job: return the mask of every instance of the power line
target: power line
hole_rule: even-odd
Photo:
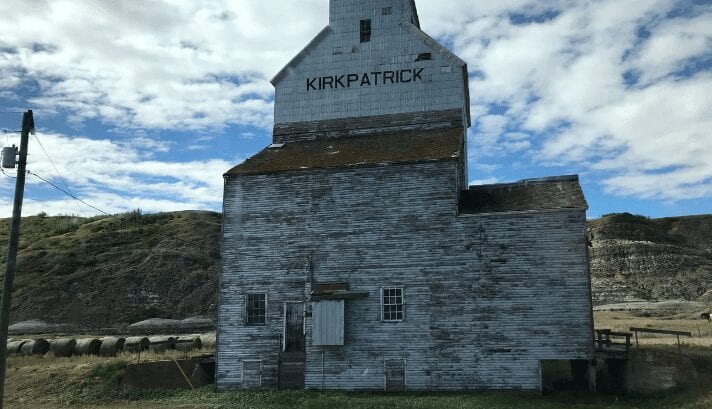
[[[36,133],[32,133],[42,150],[54,169],[57,175],[62,181],[67,191],[71,194],[73,194],[67,183],[65,178],[61,175],[57,167],[40,140]],[[78,207],[79,212],[84,215],[80,207]]]
[[[5,171],[1,166],[0,168],[0,172],[6,176],[10,178],[16,179],[18,177],[10,175],[7,173]]]
[[[32,175],[52,186],[56,189],[76,200],[85,205],[95,210],[96,210],[105,215],[110,216],[110,214],[84,201],[73,194],[63,189],[46,179],[42,177],[31,171],[27,170],[27,173]]]
[[[41,180],[50,185],[64,194],[69,196],[83,204],[107,216],[112,216],[112,215],[99,208],[88,203],[71,193],[61,188],[55,184],[33,172],[26,170],[27,173],[36,177]],[[199,243],[186,240],[170,235],[165,235],[168,237],[176,240],[193,246],[202,248],[208,250],[212,250],[214,249]],[[129,220],[123,219],[118,215],[115,217],[120,221],[128,225],[131,222]]]

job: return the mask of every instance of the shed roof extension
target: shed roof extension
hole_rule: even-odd
[[[459,209],[461,214],[497,213],[504,212],[540,210],[567,209],[587,209],[588,205],[584,197],[577,175],[523,180],[515,183],[472,186],[461,194]]]
[[[319,169],[356,167],[403,163],[414,163],[447,160],[457,160],[463,153],[465,129],[459,128],[408,131],[371,136],[361,136],[290,143],[267,148],[226,173],[224,177]]]

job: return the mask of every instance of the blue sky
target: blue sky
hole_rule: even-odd
[[[270,144],[274,91],[268,80],[328,22],[328,0],[277,1],[223,0],[196,1],[162,0],[5,0],[0,3],[0,129],[18,130],[24,109],[34,109],[37,133],[30,141],[29,169],[109,213],[139,208],[146,212],[192,209],[221,210],[223,172]],[[422,28],[468,62],[473,123],[468,136],[470,183],[498,183],[561,174],[579,174],[590,205],[589,217],[624,211],[655,217],[712,213],[712,5],[711,1],[627,0],[575,1],[503,0],[419,0],[418,5]],[[87,216],[98,213],[29,175],[23,214],[73,214]],[[14,180],[0,173],[0,217],[10,216]],[[17,134],[0,132],[0,146],[18,143]]]

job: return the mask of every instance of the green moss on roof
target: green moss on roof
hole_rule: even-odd
[[[227,172],[226,177],[245,175],[263,174],[305,170],[353,167],[403,163],[412,163],[447,160],[459,160],[463,152],[465,132],[463,128],[449,128],[451,129],[402,131],[396,133],[372,135],[289,143],[279,147],[269,147]]]
[[[460,207],[460,213],[468,214],[557,209],[586,209],[588,206],[576,175],[524,180],[516,183],[472,186],[468,190],[461,192]]]

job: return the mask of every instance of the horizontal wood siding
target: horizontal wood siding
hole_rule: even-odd
[[[369,297],[345,301],[344,346],[324,347],[312,345],[311,303],[307,309],[305,386],[311,388],[358,390],[384,388],[384,361],[405,358],[407,390],[515,389],[539,389],[539,359],[586,359],[592,357],[592,321],[585,235],[585,211],[573,210],[481,215],[457,215],[459,161],[449,162],[235,177],[226,181],[217,363],[217,389],[241,387],[241,360],[262,359],[262,387],[276,387],[283,325],[283,302],[304,300],[313,283],[348,283],[350,291],[367,292]],[[381,322],[380,291],[381,287],[403,288],[405,301],[404,322]],[[267,291],[267,326],[246,326],[244,322],[245,292]]]

